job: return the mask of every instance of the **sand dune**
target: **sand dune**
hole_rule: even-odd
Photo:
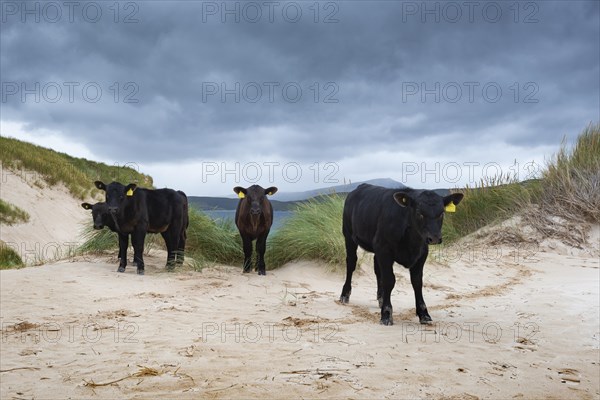
[[[592,399],[600,397],[600,351],[598,230],[596,226],[589,250],[570,253],[544,245],[534,250],[516,245],[465,247],[432,258],[425,269],[425,298],[435,324],[421,327],[414,313],[413,295],[406,269],[396,267],[397,283],[393,296],[395,326],[380,326],[372,266],[367,262],[356,277],[349,306],[337,303],[344,277],[311,263],[297,263],[269,273],[266,277],[242,274],[239,268],[220,266],[197,272],[163,272],[164,253],[147,258],[147,275],[140,278],[130,266],[125,274],[117,274],[115,259],[75,259],[41,267],[0,271],[2,340],[0,398],[155,398],[163,396],[182,398],[436,398],[459,399],[492,398],[571,398]]]
[[[91,222],[91,215],[80,207],[82,201],[75,199],[62,183],[49,187],[36,172],[28,171],[15,172],[3,169],[0,186],[0,198],[13,204],[26,211],[30,216],[29,222],[10,226],[0,225],[0,239],[17,252],[26,264],[33,265],[64,258],[68,255],[70,249],[74,250],[80,242],[80,234],[84,222]]]

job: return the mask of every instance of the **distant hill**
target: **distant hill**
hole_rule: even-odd
[[[306,199],[320,195],[335,193],[347,193],[353,190],[361,184],[363,183],[367,183],[388,188],[402,188],[407,187],[401,183],[389,178],[383,178],[379,179],[374,179],[362,182],[358,182],[334,186],[299,192],[277,192],[277,199],[284,202],[306,200]]]
[[[188,196],[188,201],[190,205],[200,210],[235,210],[239,201],[240,200],[237,198],[209,197],[199,196]],[[293,210],[298,202],[286,202],[270,199],[273,206],[274,211],[288,211]]]

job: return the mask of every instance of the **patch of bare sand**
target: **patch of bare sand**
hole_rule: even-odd
[[[38,173],[25,171],[17,173],[3,169],[0,181],[0,198],[26,211],[30,216],[29,222],[8,226],[0,223],[0,239],[19,254],[25,263],[30,265],[57,260],[68,256],[70,250],[74,250],[79,243],[80,234],[84,223],[91,221],[90,213],[79,205],[83,202],[74,198],[62,183],[48,187]]]
[[[461,249],[452,259],[432,258],[425,270],[425,299],[435,323],[422,327],[414,314],[413,293],[406,269],[396,267],[397,283],[392,296],[395,326],[379,326],[379,311],[375,297],[376,285],[370,260],[356,272],[349,306],[337,302],[344,278],[342,274],[326,272],[323,267],[305,262],[292,264],[263,276],[241,273],[240,268],[219,266],[198,272],[164,273],[164,257],[149,258],[146,276],[137,276],[133,267],[123,274],[115,273],[116,263],[80,261],[0,272],[2,340],[0,398],[153,398],[162,397],[193,398],[428,398],[451,399],[500,398],[597,398],[600,394],[599,259],[583,252],[573,255],[558,254],[543,245],[538,252],[520,252],[512,246],[501,245],[496,248]]]

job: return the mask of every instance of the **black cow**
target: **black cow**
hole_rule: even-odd
[[[243,270],[246,274],[252,270],[252,241],[256,239],[257,263],[258,275],[266,275],[264,257],[266,249],[266,242],[273,220],[273,207],[266,195],[274,195],[278,190],[275,186],[265,189],[257,185],[253,185],[248,188],[236,187],[232,190],[241,198],[236,209],[235,222],[243,241],[244,259]]]
[[[124,272],[126,267],[127,235],[131,234],[134,251],[134,260],[137,265],[137,274],[144,275],[143,252],[146,232],[162,234],[167,248],[167,269],[172,269],[176,264],[183,264],[186,235],[186,229],[189,221],[187,198],[183,192],[170,189],[159,189],[155,190],[140,188],[135,184],[124,185],[117,182],[113,182],[107,185],[100,181],[95,181],[96,188],[106,191],[106,203],[108,207],[109,214],[114,220],[119,236],[120,251],[122,255],[118,272]]]
[[[445,208],[451,204],[458,205],[464,196],[458,193],[443,197],[430,190],[398,189],[389,189],[362,183],[346,197],[343,213],[343,233],[345,238],[347,274],[339,302],[348,303],[351,292],[351,279],[357,263],[357,246],[362,247],[366,251],[374,253],[374,268],[378,283],[377,296],[381,310],[381,323],[385,325],[393,325],[392,308],[390,296],[395,284],[394,261],[409,269],[416,302],[416,313],[422,325],[432,321],[422,295],[422,283],[423,267],[428,255],[428,245],[442,243],[441,231]]]
[[[111,231],[118,233],[115,223],[115,221],[111,216],[108,210],[108,205],[104,202],[99,202],[95,204],[85,203],[80,204],[84,209],[92,211],[93,225],[94,229],[99,230],[103,229],[106,225]],[[121,259],[122,254],[120,248],[119,251],[118,258]],[[127,234],[126,239],[126,246],[128,246],[129,238]]]

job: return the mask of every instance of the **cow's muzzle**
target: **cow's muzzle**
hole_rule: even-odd
[[[437,244],[441,244],[442,243],[442,239],[441,237],[437,237],[429,236],[426,238],[427,244],[429,244],[433,245]]]
[[[103,229],[104,227],[104,225],[102,224],[98,224],[100,225],[95,224],[94,227],[94,229],[99,230]]]
[[[250,214],[256,216],[261,214],[261,210],[259,209],[251,209],[250,212]]]

